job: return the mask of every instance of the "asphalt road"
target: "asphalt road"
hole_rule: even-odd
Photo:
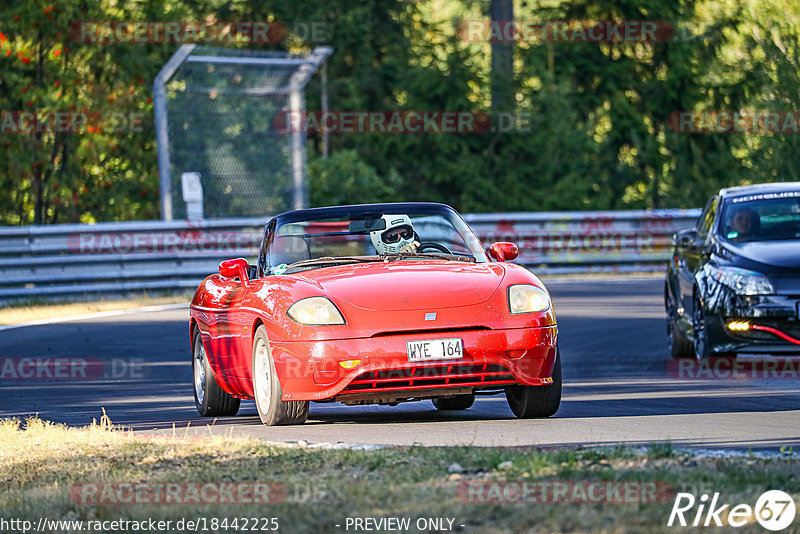
[[[103,407],[114,423],[146,433],[249,435],[276,441],[316,443],[462,445],[646,444],[664,441],[691,447],[773,449],[783,446],[800,446],[800,389],[798,380],[716,378],[699,380],[669,372],[662,303],[662,278],[645,278],[545,279],[552,294],[558,316],[564,380],[563,402],[557,416],[544,420],[516,420],[502,395],[479,398],[471,410],[455,413],[436,412],[429,400],[392,407],[377,406],[349,407],[338,404],[312,404],[308,423],[299,427],[265,427],[260,424],[252,401],[243,402],[239,416],[212,420],[199,417],[193,404],[186,309],[153,311],[0,331],[0,417],[38,415],[42,418],[81,426],[100,416]],[[87,359],[86,378],[22,377],[32,371],[21,362],[30,357],[66,357]],[[39,374],[57,373],[56,367],[38,370]]]

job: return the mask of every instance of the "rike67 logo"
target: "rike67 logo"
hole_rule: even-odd
[[[789,494],[779,490],[771,490],[762,494],[757,500],[754,507],[747,504],[732,505],[728,503],[720,503],[720,492],[715,492],[709,501],[709,494],[702,494],[698,500],[692,493],[677,493],[667,526],[697,527],[722,526],[741,527],[757,523],[767,530],[778,531],[785,529],[791,525],[795,517],[796,511],[795,502]]]

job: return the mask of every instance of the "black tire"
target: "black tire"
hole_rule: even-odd
[[[708,358],[711,355],[708,344],[705,318],[703,306],[699,298],[695,296],[694,300],[692,317],[693,321],[693,354],[698,359]]]
[[[545,386],[527,386],[519,385],[511,386],[506,389],[506,396],[508,404],[515,416],[519,418],[543,418],[553,416],[558,410],[560,405],[562,389],[562,377],[560,357],[560,352],[557,348],[556,357],[552,378],[554,382]]]
[[[254,396],[258,413],[262,423],[269,426],[303,424],[307,418],[309,410],[309,401],[281,401],[282,390],[277,377],[265,326],[260,326],[256,331],[253,343],[252,363]]]
[[[193,334],[192,356],[192,367],[195,404],[200,415],[208,417],[215,416],[233,416],[237,414],[240,406],[240,399],[234,397],[220,388],[216,381],[207,359],[200,332],[196,327]]]
[[[450,397],[444,397],[432,399],[433,404],[437,410],[446,411],[465,410],[471,407],[475,400],[475,393],[470,393],[472,394],[461,395]]]
[[[695,355],[692,341],[686,337],[677,324],[677,312],[674,304],[667,296],[666,306],[667,314],[666,325],[669,351],[672,358],[680,359],[687,358],[691,358]]]

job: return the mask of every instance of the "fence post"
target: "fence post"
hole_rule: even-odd
[[[163,221],[169,221],[173,220],[170,159],[169,150],[168,129],[165,86],[166,82],[195,48],[195,44],[181,45],[178,50],[168,61],[160,71],[153,82],[153,95],[159,171],[161,215]]]

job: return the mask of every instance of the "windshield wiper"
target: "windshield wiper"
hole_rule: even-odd
[[[340,257],[323,257],[299,261],[288,265],[287,270],[301,267],[312,266],[318,264],[329,264],[352,263],[366,263],[383,261],[381,257],[377,256],[344,256]]]
[[[385,254],[380,257],[390,260],[409,258],[438,259],[462,261],[475,264],[476,260],[473,256],[464,256],[453,254],[420,253],[399,253],[397,254]]]

